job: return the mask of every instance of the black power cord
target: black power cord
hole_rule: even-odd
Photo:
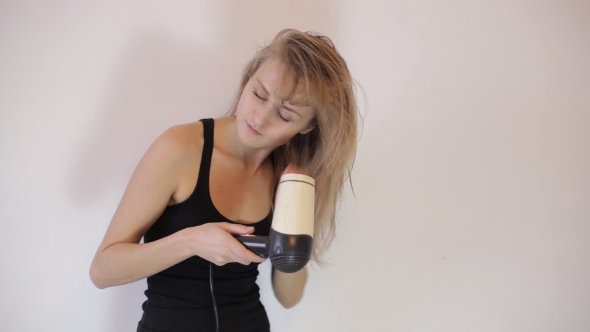
[[[210,261],[210,275],[209,273],[210,286],[212,298],[214,310],[216,323],[216,332],[219,332],[219,324],[217,307],[215,298],[214,293],[213,287],[212,268],[212,264]]]

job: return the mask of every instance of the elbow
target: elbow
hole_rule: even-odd
[[[280,304],[286,309],[288,309],[292,308],[297,305],[300,301],[302,297],[302,293],[300,296],[292,296],[288,298],[283,299],[279,299]]]
[[[91,280],[95,287],[99,289],[103,289],[109,287],[109,286],[105,281],[99,268],[93,263],[90,268],[89,273],[90,280]]]
[[[96,288],[97,287],[98,289],[102,289],[106,288],[101,281],[99,276],[95,269],[91,267],[89,273],[90,279]]]
[[[272,278],[273,284],[273,290],[278,301],[285,309],[289,309],[297,305],[303,297],[305,287],[307,280],[307,268],[294,273],[286,273],[273,269],[273,274]]]
[[[299,287],[291,287],[288,289],[284,289],[281,291],[275,289],[275,294],[276,298],[283,308],[288,309],[292,308],[298,304],[302,300],[304,292],[304,285],[299,285]]]

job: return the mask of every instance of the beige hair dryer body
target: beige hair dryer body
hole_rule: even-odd
[[[313,178],[302,174],[283,174],[280,179],[276,194],[271,228],[268,236],[237,236],[236,238],[251,250],[261,256],[270,258],[274,267],[283,272],[292,273],[300,270],[308,263],[311,257],[313,245],[315,193],[315,182]]]

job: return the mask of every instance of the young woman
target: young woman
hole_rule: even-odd
[[[90,268],[91,279],[98,288],[120,285],[147,278],[146,300],[143,306],[144,313],[136,331],[215,331],[217,324],[220,331],[270,331],[269,322],[256,285],[257,267],[263,260],[235,239],[234,235],[268,235],[275,191],[281,174],[291,172],[308,174],[316,181],[314,247],[313,257],[317,262],[321,253],[330,243],[334,233],[336,203],[351,169],[357,143],[357,109],[351,76],[345,62],[327,36],[283,29],[269,45],[260,50],[245,68],[238,94],[228,116],[171,127],[156,139],[142,158],[132,176]],[[272,284],[277,300],[287,308],[294,306],[302,297],[307,275],[306,268],[294,273],[284,273],[273,269]],[[210,277],[214,286],[213,298]]]

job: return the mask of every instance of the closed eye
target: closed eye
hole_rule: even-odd
[[[289,122],[290,120],[286,118],[281,114],[279,110],[277,110],[277,113],[281,120],[285,122]],[[266,99],[262,97],[254,90],[253,93],[254,96],[258,99],[262,101],[266,101]]]
[[[277,112],[279,116],[281,119],[282,120],[285,122],[289,122],[289,119],[288,119],[284,117],[283,116],[280,112],[279,110],[278,112]]]
[[[258,95],[256,91],[253,91],[254,96],[259,99],[265,101],[267,100],[263,98],[259,95]]]

